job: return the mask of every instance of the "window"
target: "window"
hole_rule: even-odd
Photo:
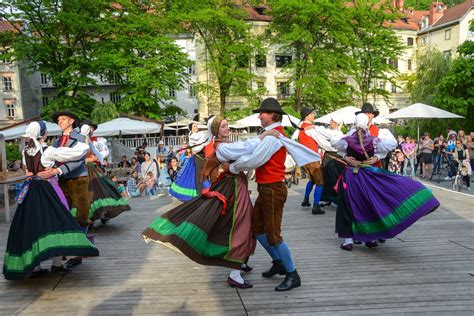
[[[176,98],[176,92],[175,88],[171,87],[168,90],[168,96],[171,98]]]
[[[41,84],[44,85],[49,85],[51,80],[50,76],[47,74],[41,73]]]
[[[110,95],[110,101],[115,104],[119,103],[121,99],[121,95],[119,93],[115,92],[111,92]]]
[[[450,40],[451,38],[451,29],[447,29],[449,30],[445,30],[445,40]]]
[[[265,68],[266,66],[266,56],[264,55],[256,55],[256,67],[261,68]]]
[[[392,93],[397,93],[397,89],[396,85],[392,83],[391,90]]]
[[[279,68],[284,67],[290,64],[292,60],[292,56],[288,55],[275,55],[276,68],[277,67]]]
[[[10,77],[3,77],[4,87],[4,91],[13,91],[12,82],[12,78]]]
[[[409,59],[407,61],[407,68],[408,70],[412,70],[412,61],[413,60]]]
[[[410,37],[408,37],[407,40],[407,45],[409,46],[413,46],[414,44],[414,38]]]
[[[380,81],[379,83],[379,87],[381,90],[385,90],[386,85],[385,81]]]
[[[388,64],[395,68],[396,69],[398,69],[398,59],[391,59],[391,57],[388,61]]]
[[[47,96],[43,96],[42,99],[42,106],[44,107],[48,105],[49,103],[49,98]]]
[[[281,82],[277,82],[277,99],[280,100],[287,99],[289,96],[290,98],[290,86],[288,81],[283,81]]]
[[[443,55],[446,60],[451,60],[451,50],[447,50],[443,52]]]
[[[421,38],[421,46],[425,46],[427,43],[427,37],[425,36]]]
[[[259,81],[261,80],[257,81],[257,89],[263,89],[265,88],[264,81]]]
[[[189,84],[188,87],[188,97],[191,98],[195,98],[196,96],[196,85],[194,84]]]
[[[5,100],[6,110],[6,116],[10,118],[14,118],[15,117],[15,113],[16,109],[15,100]]]
[[[193,75],[197,74],[196,73],[196,64],[194,63],[188,67],[188,74]]]

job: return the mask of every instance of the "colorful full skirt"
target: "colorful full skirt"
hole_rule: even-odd
[[[418,181],[388,172],[375,167],[363,167],[361,168],[347,168],[344,172],[344,183],[346,200],[353,217],[352,228],[353,239],[361,241],[369,241],[392,238],[404,231],[422,217],[430,213],[439,207],[440,203],[433,195],[431,191]]]
[[[131,209],[126,199],[121,194],[114,183],[105,175],[102,172],[96,164],[88,163],[87,165],[87,169],[89,181],[89,191],[91,198],[91,204],[89,212],[89,220],[94,221],[100,219],[110,219],[116,217],[122,213]]]
[[[170,195],[181,201],[188,201],[200,195],[203,190],[207,190],[210,186],[210,183],[207,181],[200,182],[201,174],[204,163],[204,159],[197,155],[193,155],[188,159],[178,173],[175,181],[171,185],[169,192]]]
[[[155,219],[142,234],[145,241],[156,241],[178,250],[197,263],[204,265],[220,266],[239,269],[241,264],[253,253],[256,243],[252,235],[251,215],[252,211],[252,206],[248,190],[246,177],[242,175],[232,175],[228,174],[218,179],[209,192],[184,203]]]
[[[56,183],[44,180],[34,179],[31,183],[22,203],[18,205],[10,227],[3,268],[3,274],[7,280],[19,280],[27,278],[38,264],[52,257],[59,256],[98,256],[99,252],[86,236],[68,210],[56,192],[59,188]]]

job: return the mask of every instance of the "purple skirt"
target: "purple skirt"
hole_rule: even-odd
[[[387,172],[375,167],[365,167],[357,169],[347,167],[344,174],[346,200],[353,216],[352,228],[353,238],[360,241],[369,241],[392,238],[399,234],[425,215],[435,210],[440,204],[429,189],[419,182],[406,177]]]

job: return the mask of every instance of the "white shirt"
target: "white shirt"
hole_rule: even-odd
[[[234,163],[230,164],[229,169],[231,172],[236,174],[243,170],[255,169],[263,165],[270,160],[273,155],[284,146],[288,152],[299,166],[304,165],[311,162],[320,161],[320,156],[316,153],[302,145],[282,135],[278,138],[269,135],[259,142],[252,138],[245,142],[254,142],[245,146],[245,147],[249,152],[254,145],[256,147],[248,154],[239,156],[234,154],[233,158],[238,158]],[[270,130],[276,127],[281,126],[281,122],[277,122],[266,127],[265,130]],[[231,144],[226,144],[229,151],[232,150]],[[240,149],[244,146],[240,145]]]
[[[330,140],[333,138],[342,137],[343,133],[337,129],[333,129],[325,128],[322,126],[315,126],[311,128],[304,131],[306,134],[314,139],[318,144],[319,148],[321,148],[325,151],[335,152],[337,151],[331,144]]]

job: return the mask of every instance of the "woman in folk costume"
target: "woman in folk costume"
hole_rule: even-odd
[[[214,138],[214,154],[209,154],[203,168],[202,175],[213,183],[209,191],[175,208],[155,219],[142,234],[145,241],[155,241],[170,244],[173,248],[177,248],[188,257],[199,264],[228,267],[232,269],[228,279],[229,285],[241,288],[249,288],[253,286],[241,277],[240,270],[251,271],[250,267],[245,264],[248,258],[254,251],[256,242],[252,235],[251,215],[252,211],[252,205],[248,191],[247,178],[243,173],[235,174],[226,171],[221,174],[219,170],[220,166],[230,160],[227,153],[242,155],[250,153],[255,146],[256,142],[245,142],[227,143],[229,132],[228,124],[226,120],[215,116],[209,125]],[[266,133],[258,137],[263,138],[270,133]],[[220,161],[216,158],[216,152],[219,157]]]
[[[198,128],[196,124],[190,124],[189,128],[190,130],[189,139],[187,148],[191,148],[193,153],[191,157],[186,159],[185,162],[177,176],[175,181],[171,185],[169,191],[170,195],[181,201],[188,201],[204,192],[208,191],[211,183],[207,180],[202,181],[202,177],[200,176],[206,155],[213,152],[214,145],[211,130],[211,125],[215,117],[211,116],[207,122],[207,131],[198,131]],[[186,148],[182,148],[184,151]]]
[[[3,268],[4,277],[9,280],[20,280],[29,277],[37,277],[47,272],[41,268],[41,262],[53,257],[51,272],[55,273],[68,271],[62,264],[62,256],[98,256],[99,252],[91,243],[70,213],[67,201],[63,193],[59,187],[57,178],[44,179],[37,175],[47,168],[53,167],[55,161],[64,161],[81,158],[87,150],[87,145],[71,148],[65,147],[47,150],[49,159],[45,157],[42,141],[46,136],[46,124],[41,121],[30,123],[26,131],[27,142],[23,154],[23,161],[26,167],[28,177],[19,196],[17,209],[10,227]]]
[[[101,168],[105,160],[103,154],[108,155],[108,148],[101,139],[99,142],[92,132],[98,127],[89,120],[86,119],[81,122],[81,132],[86,138],[86,142],[89,146],[89,152],[86,158],[86,165],[89,181],[89,191],[91,198],[91,204],[89,214],[89,221],[92,223],[99,218],[104,225],[107,220],[118,216],[123,212],[131,209],[126,199],[120,193],[115,185],[103,172]],[[97,148],[100,147],[101,151]]]
[[[427,188],[420,183],[411,179],[382,170],[374,166],[376,162],[383,158],[396,147],[397,143],[394,137],[388,130],[380,129],[377,137],[372,136],[368,131],[368,116],[362,113],[356,116],[355,125],[345,136],[339,139],[334,139],[331,143],[348,164],[342,176],[337,183],[338,197],[338,204],[336,218],[336,233],[345,240],[341,245],[341,249],[351,251],[353,246],[353,240],[363,241],[368,248],[377,247],[376,239],[387,239],[395,237],[409,227],[419,219],[433,211],[439,206],[439,202]]]

